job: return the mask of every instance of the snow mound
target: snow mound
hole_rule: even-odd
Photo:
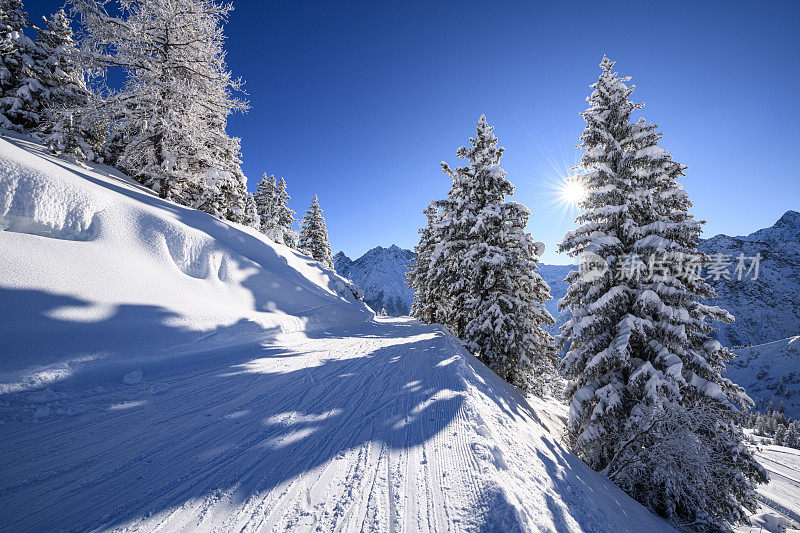
[[[322,328],[370,319],[374,315],[355,295],[348,282],[306,256],[269,240],[261,233],[164,200],[109,166],[79,166],[48,154],[41,146],[20,138],[4,138],[0,140],[0,231],[0,310],[6,318],[0,326],[0,392],[24,390],[67,379],[119,380],[119,376],[140,368],[150,374],[142,360],[158,367],[157,361],[195,353],[212,344],[236,343],[277,332]]]
[[[0,153],[0,167],[2,171],[0,182],[0,229],[10,231],[78,241],[90,240],[96,234],[98,214],[108,206],[107,194],[89,194],[81,184],[82,178],[76,173],[64,173],[62,179],[57,181],[51,178],[52,164],[30,152],[11,152],[3,149]]]

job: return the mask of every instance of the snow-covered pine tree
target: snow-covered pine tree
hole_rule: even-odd
[[[292,227],[295,220],[294,216],[295,212],[289,208],[288,201],[291,199],[287,192],[287,186],[283,177],[278,182],[273,175],[267,176],[266,172],[257,187],[256,198],[262,223],[261,231],[275,241],[293,248],[297,247],[297,234]]]
[[[44,135],[43,141],[55,153],[68,155],[81,159],[93,160],[99,155],[106,137],[107,123],[98,113],[87,85],[86,74],[80,63],[79,54],[70,24],[70,20],[62,9],[48,18],[43,17],[44,25],[38,32],[36,43],[40,51],[40,56],[36,63],[39,78],[49,94],[48,103],[43,107],[40,128]]]
[[[210,137],[215,141],[204,148],[208,156],[205,162],[207,166],[199,181],[192,181],[187,185],[185,197],[187,204],[218,217],[236,222],[243,223],[247,217],[247,198],[246,179],[241,168],[240,138],[227,136],[218,124],[210,123],[208,127],[210,131],[217,129],[217,134]]]
[[[119,16],[110,14],[102,4],[94,0],[74,0],[73,5],[86,31],[81,45],[84,56],[93,59],[93,67],[123,67],[128,77],[124,89],[112,95],[109,113],[112,122],[110,159],[163,197],[239,222],[244,219],[246,206],[245,176],[241,173],[239,140],[226,135],[226,121],[230,113],[247,110],[247,103],[231,95],[242,87],[241,80],[233,79],[225,63],[223,24],[233,6],[213,0],[127,0],[119,2]]]
[[[280,242],[292,248],[297,248],[298,236],[293,228],[295,211],[288,207],[288,203],[291,198],[288,194],[287,189],[287,185],[283,177],[276,183],[275,194],[275,208],[274,221],[276,230],[280,233]]]
[[[442,171],[451,178],[451,186],[445,199],[435,201],[433,205],[437,212],[430,239],[433,244],[425,280],[429,310],[434,322],[444,324],[452,334],[463,341],[470,317],[467,308],[467,301],[471,296],[471,283],[466,253],[475,241],[469,234],[470,211],[475,209],[469,202],[472,184],[472,170],[468,167],[459,167],[452,171],[446,162],[442,161]],[[461,158],[466,157],[466,148],[461,146],[456,155]]]
[[[323,212],[319,204],[317,195],[315,195],[309,208],[303,218],[300,232],[299,249],[328,268],[333,268],[332,250],[329,243],[327,230],[325,221],[322,215]]]
[[[773,439],[773,445],[783,446],[787,431],[787,425],[780,424],[776,428],[775,433]]]
[[[731,321],[729,313],[699,302],[714,295],[712,288],[685,263],[691,259],[702,263],[708,259],[697,251],[700,225],[689,213],[690,199],[676,180],[685,170],[659,144],[655,125],[631,122],[631,113],[642,106],[629,100],[633,90],[613,70],[613,62],[603,57],[602,72],[588,100],[590,106],[582,115],[587,123],[581,138],[583,174],[577,177],[586,192],[578,229],[568,232],[558,249],[572,256],[606,263],[607,268],[572,272],[567,278],[571,286],[559,305],[572,311],[572,319],[563,327],[560,345],[569,348],[561,366],[569,382],[567,392],[571,400],[568,425],[568,445],[595,470],[601,471],[637,500],[675,521],[699,529],[712,529],[744,517],[743,508],[754,510],[757,503],[751,484],[765,482],[766,474],[747,449],[735,421],[740,408],[752,405],[742,389],[723,377],[724,362],[733,355],[712,337],[711,320]]]
[[[423,212],[427,222],[426,227],[419,230],[420,240],[415,249],[415,256],[406,275],[406,283],[414,293],[410,315],[426,323],[432,323],[435,319],[435,307],[430,292],[428,281],[430,263],[435,244],[435,226],[438,215],[438,209],[433,201]]]
[[[0,0],[0,128],[18,131],[33,130],[40,124],[43,104],[46,99],[46,91],[39,79],[36,62],[42,55],[36,44],[22,31],[32,26],[21,0]]]
[[[499,163],[503,150],[486,119],[482,114],[476,127],[477,135],[470,139],[471,146],[458,149],[458,157],[468,160],[468,165],[452,170],[445,162],[442,169],[461,185],[466,204],[457,223],[463,234],[459,236],[463,252],[458,262],[463,293],[456,298],[463,303],[458,321],[465,323],[462,339],[468,348],[505,380],[527,391],[541,392],[545,379],[553,374],[556,361],[551,337],[541,326],[553,324],[553,319],[543,307],[544,302],[550,300],[549,288],[538,273],[535,242],[525,230],[531,212],[525,206],[505,199],[515,191]]]
[[[243,224],[254,228],[260,230],[261,224],[260,218],[254,196],[254,194],[248,192],[246,195],[246,203],[245,214]]]
[[[264,173],[257,186],[254,196],[258,211],[261,223],[261,230],[264,234],[268,234],[269,230],[271,229],[275,211],[276,187],[276,181],[275,176]]]

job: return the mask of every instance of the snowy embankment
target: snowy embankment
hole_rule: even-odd
[[[151,364],[187,351],[206,350],[210,345],[240,342],[249,335],[263,336],[265,331],[291,331],[368,320],[373,315],[367,307],[356,303],[344,280],[307,257],[267,240],[252,228],[220,221],[206,214],[165,201],[106,165],[83,168],[46,154],[37,145],[21,140],[0,140],[0,230],[0,273],[0,310],[4,319],[0,324],[0,392],[21,390],[65,379],[91,379],[93,373]]]
[[[527,400],[489,371],[440,328],[405,319],[375,320],[367,307],[353,299],[342,279],[301,255],[273,243],[252,230],[165,202],[108,167],[83,168],[52,158],[27,141],[0,139],[0,225],[9,231],[0,232],[0,384],[0,525],[14,531],[117,529],[163,530],[258,529],[413,531],[665,531],[671,528],[565,450],[560,441],[563,407],[547,401]]]

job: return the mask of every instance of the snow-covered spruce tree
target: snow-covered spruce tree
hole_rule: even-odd
[[[276,242],[295,248],[297,247],[297,234],[292,228],[295,212],[288,207],[289,196],[287,192],[284,177],[277,181],[273,175],[267,176],[266,172],[257,187],[256,200],[261,218],[261,231]]]
[[[434,227],[437,221],[438,209],[434,201],[423,212],[427,221],[426,227],[419,230],[420,240],[414,250],[415,256],[406,275],[406,283],[414,293],[410,315],[426,323],[431,323],[435,321],[435,308],[431,296],[428,281],[430,261],[435,245]]]
[[[263,233],[268,234],[275,211],[276,185],[276,180],[274,175],[267,176],[265,172],[257,185],[254,195],[261,223],[260,229]]]
[[[317,195],[315,195],[309,208],[304,216],[302,221],[299,242],[299,249],[323,265],[328,268],[333,268],[333,259],[325,221],[322,215],[322,210],[319,204]]]
[[[254,228],[260,230],[261,226],[260,217],[258,213],[257,205],[255,201],[254,194],[248,192],[246,195],[246,203],[245,214],[243,224]]]
[[[574,257],[589,258],[608,267],[569,273],[570,286],[559,307],[572,310],[572,318],[563,328],[559,343],[568,349],[561,368],[570,381],[566,392],[571,399],[568,426],[568,445],[595,470],[601,471],[637,500],[679,523],[707,531],[744,517],[743,509],[755,510],[757,502],[751,484],[766,481],[766,475],[747,449],[735,421],[740,407],[749,407],[751,402],[742,389],[723,377],[724,363],[733,355],[712,337],[711,320],[732,321],[729,313],[699,302],[715,293],[686,261],[704,262],[708,259],[697,251],[700,225],[688,211],[692,202],[676,180],[685,170],[658,144],[660,136],[653,125],[631,122],[631,113],[642,106],[629,100],[633,90],[613,70],[613,62],[603,57],[599,81],[593,85],[588,108],[582,115],[587,123],[581,138],[583,174],[577,177],[586,192],[578,229],[568,232],[558,249]]]
[[[283,177],[277,182],[275,192],[275,207],[274,222],[276,230],[280,233],[280,242],[292,248],[297,248],[298,236],[296,232],[293,228],[295,211],[288,207],[288,202],[291,198],[288,194],[287,189],[287,185]]]
[[[466,201],[456,225],[464,232],[459,235],[463,252],[457,264],[461,278],[459,285],[464,292],[457,300],[463,302],[458,321],[465,324],[462,339],[468,348],[501,377],[524,390],[540,393],[545,379],[553,374],[556,359],[552,346],[552,338],[541,326],[555,323],[542,305],[550,299],[549,288],[537,271],[536,243],[525,229],[531,211],[521,204],[505,200],[515,191],[499,163],[504,149],[498,146],[498,140],[483,114],[478,121],[476,137],[470,139],[472,146],[459,148],[457,156],[468,161],[468,165],[453,170],[444,162],[443,169],[454,181],[463,184],[461,193]]]
[[[447,199],[434,202],[426,211],[429,226],[422,230],[416,260],[407,280],[415,290],[415,316],[427,321],[442,323],[491,368],[507,381],[525,390],[540,392],[555,367],[555,356],[551,345],[552,339],[541,327],[553,323],[553,319],[541,305],[550,298],[549,288],[537,273],[536,244],[524,229],[530,213],[523,205],[505,200],[515,190],[498,164],[503,151],[485,117],[481,116],[471,146],[458,148],[457,157],[468,160],[468,165],[453,170],[443,161],[442,170],[453,180]]]
[[[18,131],[34,130],[40,124],[42,108],[48,93],[40,82],[37,70],[37,61],[42,57],[37,45],[22,31],[32,26],[21,0],[0,0],[0,128]]]
[[[106,136],[107,122],[98,112],[95,101],[89,101],[94,98],[87,86],[87,75],[80,62],[79,53],[68,18],[64,10],[59,10],[49,18],[43,18],[44,26],[38,32],[36,43],[40,51],[40,57],[36,65],[39,78],[49,94],[48,100],[42,111],[40,128],[44,134],[43,141],[55,153],[69,155],[81,159],[95,159],[101,150]]]
[[[128,76],[125,87],[110,97],[109,114],[112,122],[110,159],[141,182],[159,192],[160,196],[239,222],[244,221],[246,205],[245,177],[241,171],[239,139],[229,137],[225,131],[227,118],[231,113],[248,109],[246,103],[231,94],[241,88],[241,81],[233,79],[225,63],[223,24],[233,6],[213,0],[125,0],[119,2],[119,16],[110,14],[102,4],[92,0],[74,0],[73,5],[86,31],[81,46],[84,57],[91,58],[93,67],[122,67]]]

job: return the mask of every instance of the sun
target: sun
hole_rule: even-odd
[[[560,195],[563,202],[572,206],[575,206],[584,199],[586,193],[582,184],[573,178],[571,179],[564,180],[560,188]]]

